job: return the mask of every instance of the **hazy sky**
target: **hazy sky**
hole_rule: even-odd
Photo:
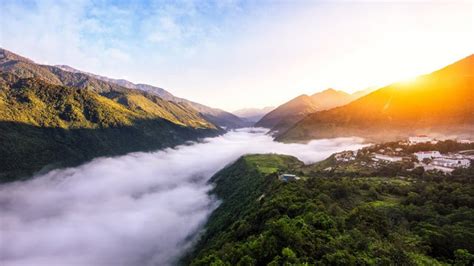
[[[114,78],[124,78],[134,82],[145,83],[163,87],[176,95],[230,111],[244,107],[260,107],[279,104],[302,93],[312,93],[331,87],[351,92],[373,86],[378,86],[434,70],[474,53],[474,5],[472,1],[295,1],[106,1],[75,0],[71,1],[34,1],[2,0],[0,12],[0,46],[45,64],[66,64],[79,69]]]

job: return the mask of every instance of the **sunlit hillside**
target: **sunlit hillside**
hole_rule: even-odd
[[[360,136],[372,139],[385,139],[401,137],[417,133],[446,134],[450,135],[457,134],[463,135],[472,134],[474,127],[474,108],[472,104],[474,100],[474,54],[433,73],[419,77],[413,80],[392,84],[378,90],[347,105],[327,111],[317,112],[307,116],[286,132],[281,133],[278,138],[285,141],[298,140],[308,140],[312,138],[349,136]]]

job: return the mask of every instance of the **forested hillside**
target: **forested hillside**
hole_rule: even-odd
[[[68,66],[61,65],[59,66],[50,66],[56,72],[64,72],[71,73],[76,75],[89,77],[101,83],[110,84],[115,87],[118,86],[145,92],[152,95],[155,95],[165,100],[180,104],[196,110],[207,120],[212,123],[219,126],[229,128],[238,128],[248,126],[251,124],[233,114],[217,108],[213,108],[199,103],[175,96],[169,92],[162,88],[146,84],[136,84],[126,80],[109,78],[77,70]],[[66,76],[71,74],[63,74],[61,75]]]
[[[244,157],[215,175],[212,180],[216,185],[214,192],[223,202],[210,218],[205,232],[195,248],[182,260],[193,265],[398,265],[471,265],[474,261],[474,187],[473,182],[474,168],[456,170],[450,177],[434,172],[408,172],[403,169],[395,174],[382,168],[378,171],[371,171],[370,176],[356,175],[342,171],[328,173],[319,169],[325,168],[331,163],[327,161],[306,166],[293,157],[274,155],[250,155]],[[301,176],[300,180],[284,182],[277,177],[282,173],[293,173]]]
[[[117,155],[135,151],[147,151],[180,144],[185,141],[218,134],[222,131],[201,117],[198,112],[183,105],[166,101],[156,96],[124,89],[111,91],[100,94],[93,90],[51,84],[36,78],[20,78],[13,74],[0,72],[0,143],[0,181],[7,181],[29,176],[37,171],[78,164],[98,156]]]
[[[183,98],[177,97],[164,89],[145,84],[137,84],[124,80],[113,79],[77,70],[68,66],[62,65],[54,66],[37,64],[33,61],[1,48],[0,49],[0,71],[11,73],[23,78],[34,78],[39,79],[51,84],[92,90],[101,93],[135,90],[139,93],[144,93],[157,96],[164,100],[180,104],[189,109],[193,109],[210,122],[216,125],[231,128],[240,128],[249,124],[230,113],[219,109],[206,106]]]

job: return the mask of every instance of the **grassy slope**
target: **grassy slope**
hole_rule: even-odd
[[[277,172],[290,172],[301,174],[308,167],[313,169],[319,166],[305,166],[293,157],[273,155],[253,155],[243,157],[233,164],[217,173],[213,180],[216,184],[215,194],[224,201],[209,219],[206,231],[193,252],[183,260],[194,265],[264,265],[269,263],[275,265],[303,263],[329,265],[374,265],[404,264],[409,265],[439,265],[456,261],[463,265],[462,256],[469,262],[469,254],[462,249],[474,254],[474,189],[471,174],[445,179],[440,177],[427,175],[402,179],[393,177],[345,177],[343,173],[329,178],[314,174],[302,180],[286,183],[277,180]],[[326,160],[324,167],[334,165]]]
[[[462,132],[470,134],[474,131],[474,109],[472,105],[474,101],[474,54],[468,57],[434,73],[420,77],[414,83],[396,83],[378,90],[347,105],[326,111],[317,112],[307,116],[287,131],[280,134],[277,139],[283,141],[294,141],[318,138],[348,136],[362,136],[370,139],[381,140],[418,133],[445,133],[454,134]]]
[[[72,165],[100,156],[122,154],[133,151],[145,151],[175,145],[191,139],[218,134],[220,131],[212,124],[203,119],[197,112],[178,104],[165,101],[155,96],[124,90],[100,94],[95,91],[50,84],[34,78],[22,79],[12,74],[2,73],[0,77],[0,139],[2,144],[0,148],[0,180],[4,181],[30,175],[46,166],[53,167]]]

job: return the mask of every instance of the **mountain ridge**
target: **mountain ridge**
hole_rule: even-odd
[[[411,134],[429,133],[446,134],[465,134],[474,131],[474,110],[472,106],[474,91],[474,54],[429,74],[420,76],[414,82],[397,82],[374,91],[346,105],[323,111],[316,112],[305,117],[286,131],[277,134],[277,140],[284,141],[302,141],[314,138],[325,138],[349,136],[361,136],[376,140],[386,140],[390,138],[401,138]]]
[[[0,182],[11,181],[29,177],[38,171],[76,165],[100,156],[111,156],[140,151],[149,151],[181,144],[187,141],[222,134],[223,130],[203,117],[197,110],[184,103],[169,101],[149,92],[127,88],[79,73],[68,72],[56,67],[36,64],[30,60],[4,50],[0,50],[0,143]]]
[[[114,79],[94,74],[76,69],[66,65],[56,65],[56,66],[37,64],[33,61],[0,47],[0,71],[13,73],[21,77],[36,77],[56,85],[61,85],[92,89],[101,93],[108,92],[112,90],[135,89],[156,95],[166,100],[185,104],[199,111],[208,120],[216,125],[228,128],[236,128],[248,126],[249,124],[238,117],[226,111],[206,106],[199,103],[175,96],[169,92],[161,88],[146,84],[136,84],[126,80],[120,79]]]
[[[57,65],[56,67],[60,68],[65,71],[76,73],[82,73],[93,77],[103,81],[113,83],[130,89],[134,89],[143,91],[154,94],[166,100],[186,104],[200,112],[206,119],[213,123],[226,128],[235,128],[244,127],[250,125],[245,121],[241,120],[238,116],[220,109],[211,107],[173,95],[173,94],[162,88],[151,85],[140,83],[135,83],[122,79],[115,79],[86,72],[76,69],[66,65]]]
[[[273,133],[285,131],[307,115],[319,111],[329,109],[346,104],[351,101],[356,97],[360,97],[361,92],[357,92],[353,94],[350,94],[330,88],[310,95],[302,94],[279,106],[260,119],[256,124],[256,126],[270,128]]]

